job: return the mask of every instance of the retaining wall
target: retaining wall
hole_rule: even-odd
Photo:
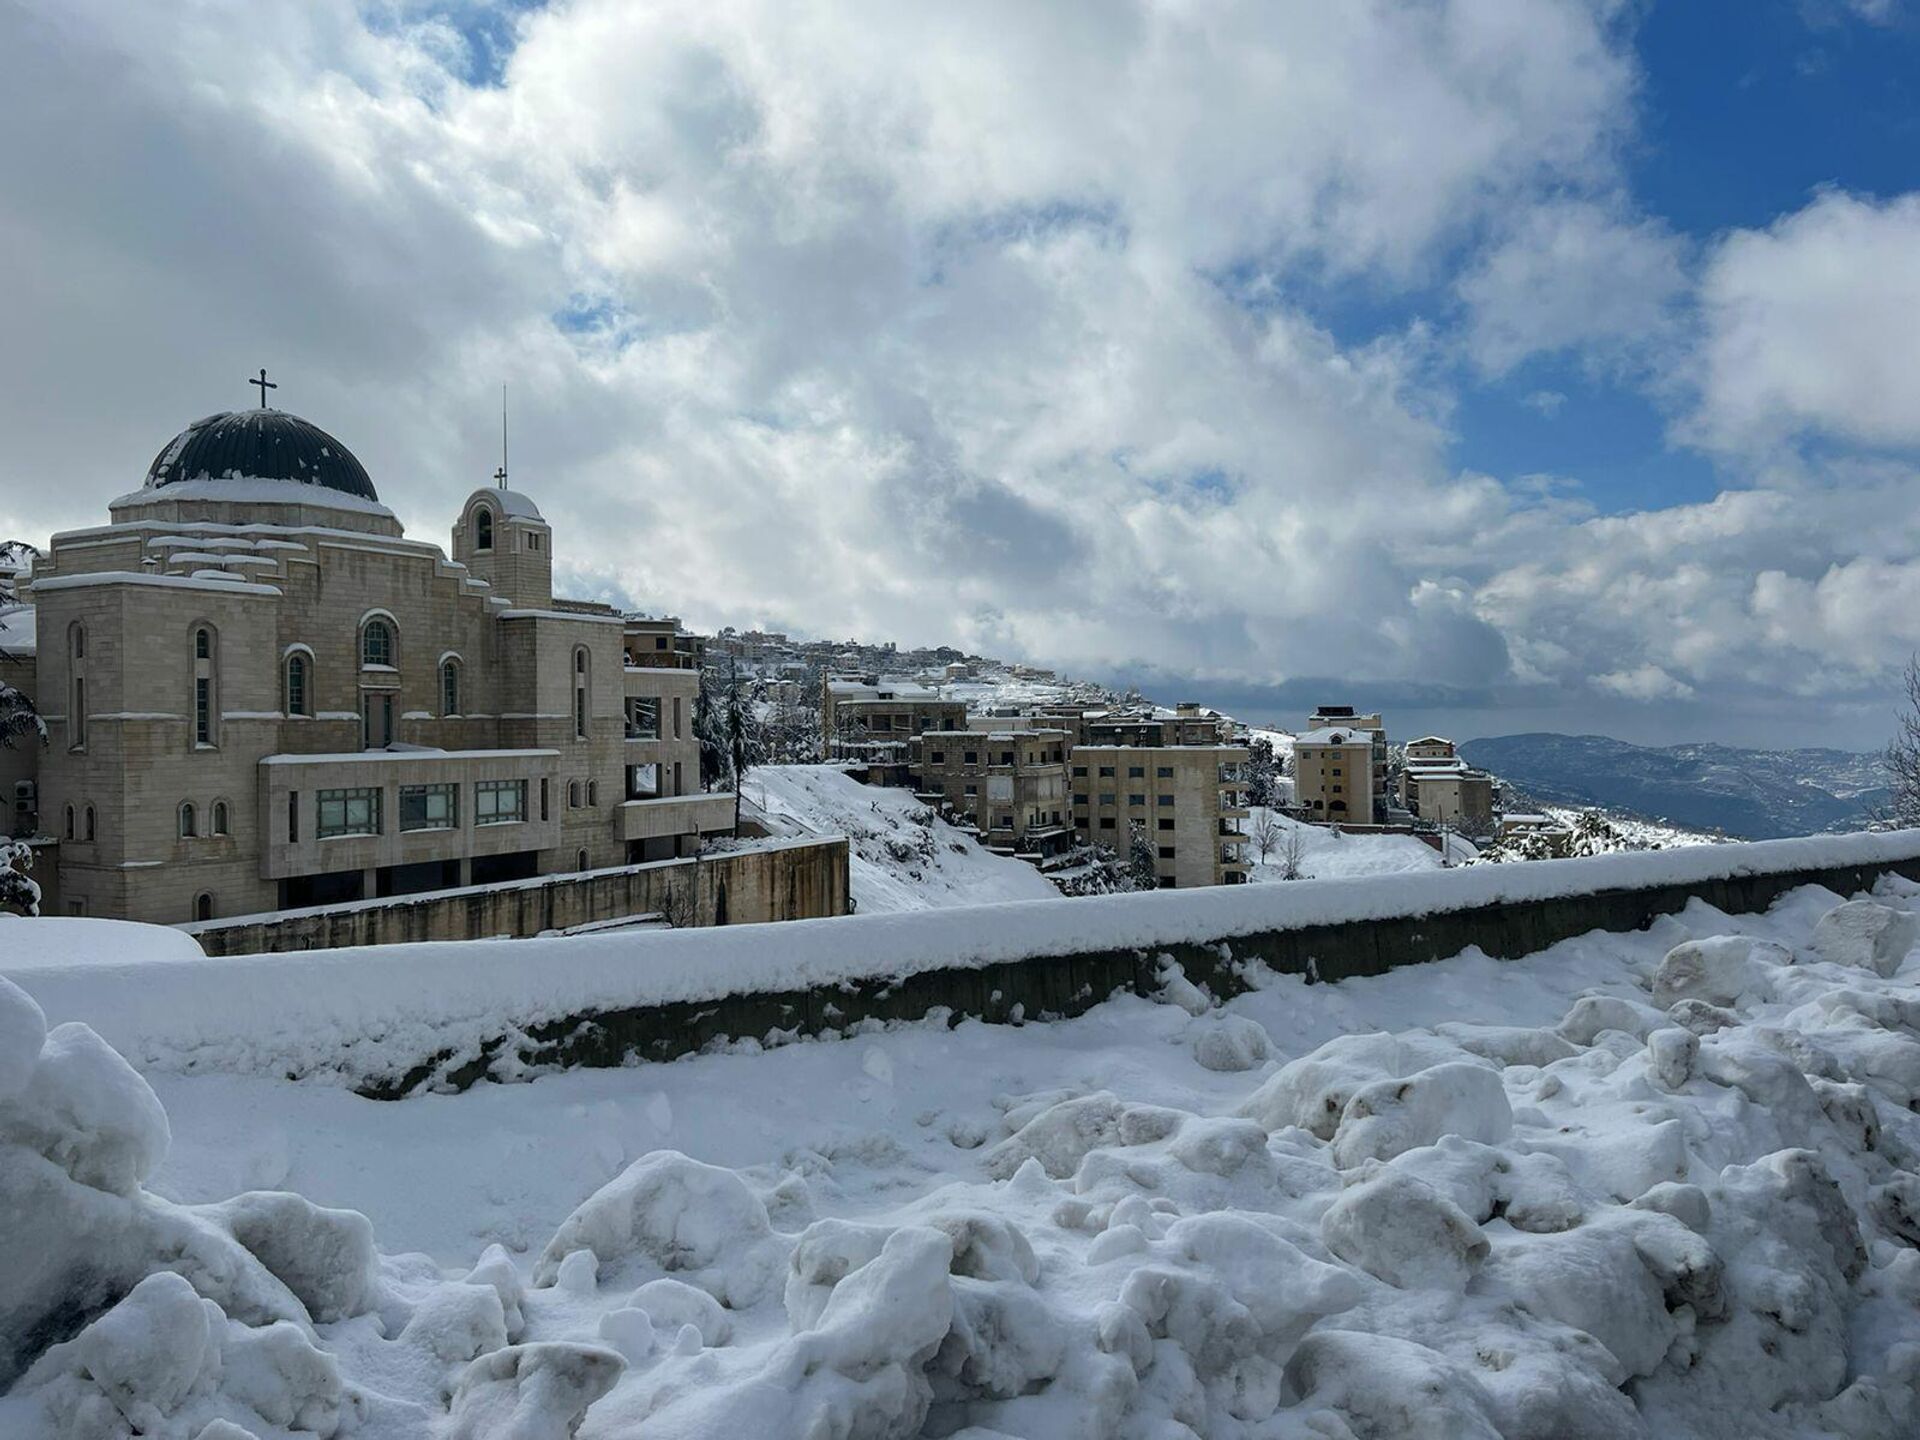
[[[1219,995],[1243,990],[1249,963],[1332,982],[1479,949],[1513,959],[1590,930],[1635,931],[1697,899],[1732,914],[1758,912],[1797,886],[1820,885],[1844,897],[1870,888],[1889,871],[1920,881],[1920,830],[1696,848],[1353,879],[1228,887],[716,928],[612,933],[497,945],[419,945],[147,963],[94,963],[0,970],[35,996],[52,1020],[86,1020],[141,1070],[239,1072],[332,1081],[381,1098],[523,1076],[540,1067],[621,1065],[686,1055],[718,1040],[832,1033],[862,1021],[974,1017],[991,1022],[1078,1015],[1119,990],[1152,988],[1159,955],[1170,955]]]
[[[527,937],[657,914],[679,927],[797,920],[847,914],[849,899],[849,857],[846,839],[780,841],[704,856],[182,926],[210,957],[361,946]]]

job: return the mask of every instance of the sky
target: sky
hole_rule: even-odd
[[[1322,699],[1388,707],[1393,730],[1603,732],[1638,741],[1877,747],[1891,729],[1895,682],[1920,630],[1920,0],[1112,0],[796,6],[783,0],[559,0],[555,3],[5,0],[0,41],[0,538],[95,524],[187,421],[251,402],[245,378],[267,366],[280,403],[347,443],[413,535],[443,540],[463,498],[497,466],[499,387],[510,392],[513,478],[555,525],[558,579],[569,593],[720,624],[960,647],[1282,719]]]

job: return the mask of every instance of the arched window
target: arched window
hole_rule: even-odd
[[[88,700],[86,671],[87,639],[85,626],[77,621],[70,626],[69,637],[70,642],[68,724],[69,748],[83,750],[87,741]]]
[[[457,659],[450,658],[443,661],[441,668],[442,714],[450,717],[461,713],[460,677],[460,666]]]
[[[597,807],[597,781],[590,780],[587,784],[586,803],[589,808]]]
[[[377,616],[366,620],[362,634],[362,666],[392,667],[395,662],[395,631],[390,621]]]
[[[207,921],[213,919],[213,898],[209,892],[202,892],[194,899],[194,920],[199,921]]]
[[[64,839],[71,841],[76,838],[75,809],[72,805],[66,805],[64,819]]]
[[[94,842],[96,835],[96,819],[95,808],[90,804],[85,807],[84,818],[84,837],[87,842]]]
[[[491,551],[493,547],[493,538],[494,522],[491,509],[483,505],[476,510],[475,517],[476,551]]]
[[[311,716],[311,661],[305,653],[297,652],[287,658],[285,670],[285,707],[288,716]]]
[[[581,803],[581,789],[579,780],[572,780],[568,782],[567,801],[569,808],[579,808]]]
[[[589,705],[589,666],[588,653],[585,647],[577,647],[574,654],[574,715],[577,739],[585,740],[588,735]]]
[[[216,801],[211,809],[210,834],[217,836],[225,836],[229,834],[228,807],[225,801]]]
[[[194,838],[197,834],[197,823],[195,807],[191,802],[182,802],[178,812],[178,833],[181,838]]]
[[[196,747],[210,747],[217,744],[217,706],[218,702],[217,669],[217,637],[211,626],[201,625],[194,629],[192,642],[193,664],[193,742]]]
[[[587,850],[582,849],[577,852],[577,870],[582,871],[586,871],[589,867],[589,856]]]

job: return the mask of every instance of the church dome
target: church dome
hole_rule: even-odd
[[[378,495],[365,469],[349,450],[323,430],[288,412],[266,408],[220,413],[195,422],[168,443],[153,460],[144,485],[149,490],[190,481],[287,481],[317,486],[377,503]]]

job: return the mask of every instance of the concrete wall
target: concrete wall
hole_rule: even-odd
[[[1448,958],[1473,945],[1496,958],[1517,958],[1594,930],[1632,932],[1699,899],[1728,913],[1763,912],[1780,894],[1804,885],[1821,885],[1845,897],[1868,888],[1885,872],[1920,880],[1920,836],[1905,856],[1825,867],[1743,871],[1722,877],[1629,887],[1431,912],[1206,937],[1145,947],[1068,951],[1055,948],[999,963],[918,969],[900,975],[851,978],[839,984],[580,1013],[528,1027],[512,1039],[521,1060],[534,1065],[615,1066],[694,1053],[715,1040],[839,1032],[866,1020],[920,1020],[942,1012],[951,1024],[968,1017],[1000,1024],[1081,1015],[1120,990],[1148,994],[1156,987],[1159,958],[1170,954],[1193,980],[1226,997],[1245,991],[1245,963],[1257,959],[1279,972],[1325,982],[1381,974],[1398,966]],[[470,1085],[488,1073],[506,1036],[453,1069],[440,1057],[424,1057],[414,1069],[359,1085],[361,1094],[396,1099],[422,1088]]]
[[[505,936],[522,938],[598,922],[659,913],[682,925],[742,924],[844,915],[848,910],[849,854],[844,838],[775,843],[696,859],[683,859],[504,884],[186,926],[210,957],[409,942],[473,940]]]

